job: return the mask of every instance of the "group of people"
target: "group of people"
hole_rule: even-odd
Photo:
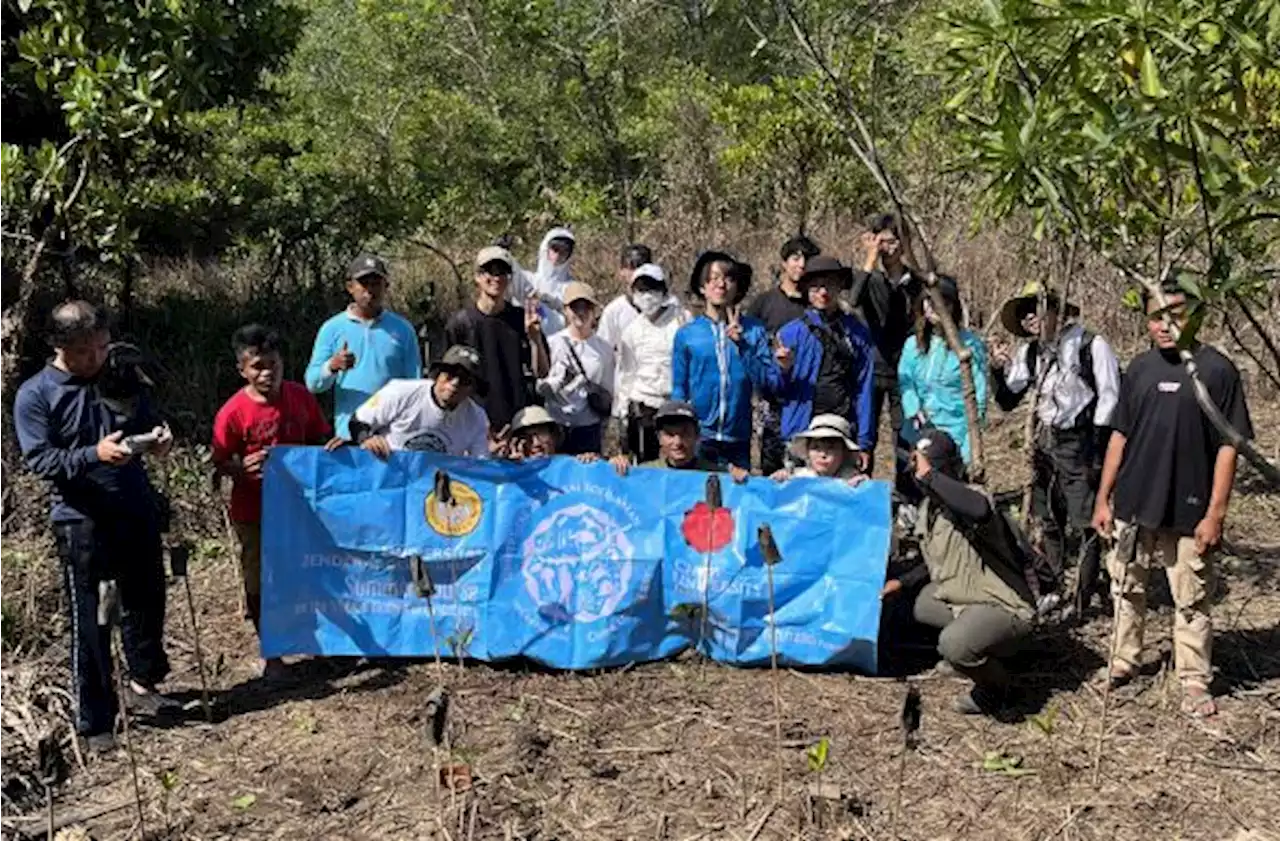
[[[1058,581],[1079,558],[1073,604],[1082,613],[1097,588],[1104,542],[1123,532],[1134,552],[1112,552],[1108,562],[1119,640],[1107,680],[1130,681],[1139,669],[1146,579],[1152,565],[1167,569],[1177,609],[1175,655],[1189,714],[1212,715],[1210,600],[1213,563],[1234,478],[1235,450],[1201,414],[1169,325],[1186,319],[1186,294],[1170,287],[1166,309],[1146,301],[1152,349],[1132,360],[1123,379],[1110,343],[1080,323],[1077,306],[1032,283],[1002,307],[1001,322],[1020,344],[991,348],[967,328],[957,281],[939,276],[933,296],[903,258],[899,224],[887,214],[868,221],[859,267],[847,266],[802,235],[784,242],[774,284],[752,297],[753,267],[724,250],[705,251],[695,261],[683,300],[647,246],[628,245],[617,270],[626,291],[608,303],[572,273],[575,238],[567,228],[552,229],[539,247],[537,270],[525,271],[502,245],[486,246],[475,255],[474,300],[446,324],[447,349],[424,368],[414,325],[385,307],[390,272],[381,257],[365,254],[351,262],[345,280],[351,303],[320,327],[302,384],[285,380],[279,335],[260,324],[242,327],[231,340],[234,362],[244,383],[213,420],[213,463],[232,483],[229,513],[239,538],[248,619],[260,622],[261,480],[273,445],[357,446],[380,457],[412,449],[478,458],[605,457],[625,476],[633,466],[729,472],[739,482],[752,474],[752,439],[760,444],[755,470],[781,481],[803,476],[858,484],[871,469],[883,412],[894,434],[896,496],[912,509],[920,563],[886,582],[884,598],[912,598],[915,619],[940,630],[938,650],[948,665],[974,682],[956,706],[965,713],[994,713],[1008,700],[1009,678],[999,660],[1037,621],[1038,595],[1026,554],[1041,550]],[[164,703],[162,513],[140,457],[163,457],[173,440],[148,398],[143,368],[127,364],[133,347],[112,342],[105,314],[84,301],[56,307],[49,336],[54,358],[19,389],[14,408],[18,437],[28,467],[52,483],[54,530],[72,607],[72,663],[80,734],[109,743],[117,711],[108,636],[96,619],[100,581],[117,579],[122,600],[128,701],[145,710]],[[961,366],[968,366],[982,424],[989,390],[1005,410],[1035,394],[1034,545],[966,473],[971,454]],[[1237,430],[1251,435],[1240,374],[1226,357],[1207,345],[1193,345],[1194,359],[1212,397]],[[945,338],[935,300],[943,305],[968,353],[959,355]],[[332,426],[316,396],[333,393]],[[265,661],[268,676],[283,666]]]

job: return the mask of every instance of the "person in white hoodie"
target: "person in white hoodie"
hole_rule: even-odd
[[[632,278],[631,297],[640,313],[623,330],[618,340],[613,408],[613,417],[626,427],[621,440],[624,454],[631,455],[637,464],[657,458],[658,444],[654,416],[663,403],[669,399],[672,391],[672,355],[676,332],[688,320],[685,310],[669,291],[665,272],[657,264],[646,264],[636,269]]]
[[[571,264],[576,242],[573,234],[568,228],[556,227],[547,232],[539,246],[537,269],[532,272],[517,266],[507,295],[512,303],[522,306],[529,294],[537,294],[539,301],[539,313],[548,336],[565,329],[566,323],[563,315],[565,291],[573,279],[571,275]]]

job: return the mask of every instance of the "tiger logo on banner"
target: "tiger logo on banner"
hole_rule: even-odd
[[[481,518],[483,506],[480,496],[473,488],[454,479],[450,484],[453,501],[447,504],[438,500],[434,490],[427,495],[424,504],[425,518],[430,527],[439,534],[448,537],[462,537],[475,530]]]

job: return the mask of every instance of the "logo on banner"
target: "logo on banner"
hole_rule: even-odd
[[[610,616],[617,610],[630,590],[635,550],[623,526],[609,513],[585,502],[578,502],[555,511],[538,522],[521,546],[520,554],[527,591],[537,604],[540,614],[553,620],[591,622]]]
[[[471,533],[477,526],[481,517],[483,506],[480,496],[472,487],[454,479],[450,484],[453,501],[447,505],[437,499],[434,490],[427,495],[424,504],[424,511],[427,522],[434,531],[446,537],[459,537]]]

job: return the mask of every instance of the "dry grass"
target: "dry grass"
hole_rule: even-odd
[[[316,326],[341,302],[340,282],[263,292],[261,266],[155,265],[131,328],[169,368],[165,399],[187,441],[161,474],[177,505],[177,534],[194,541],[193,578],[202,640],[224,716],[204,725],[197,707],[183,726],[136,731],[147,828],[158,838],[703,839],[1043,839],[1266,838],[1280,823],[1280,582],[1280,499],[1244,472],[1229,522],[1216,650],[1223,714],[1204,724],[1181,717],[1168,667],[1170,615],[1166,607],[1148,625],[1155,674],[1112,698],[1100,785],[1091,784],[1102,699],[1089,680],[1107,650],[1108,619],[1039,638],[1019,662],[1026,710],[1043,723],[971,721],[947,711],[963,684],[910,667],[904,679],[789,672],[781,674],[785,785],[777,791],[772,687],[767,672],[704,667],[690,658],[594,674],[557,674],[481,665],[447,668],[451,755],[431,744],[424,701],[439,681],[432,663],[364,664],[314,661],[297,665],[291,683],[269,690],[250,678],[257,644],[238,611],[236,570],[202,449],[214,409],[236,385],[225,343],[234,325],[255,318],[286,328],[291,376],[298,377]],[[18,827],[44,835],[42,772],[56,775],[54,810],[59,820],[97,814],[80,822],[97,839],[138,837],[124,752],[79,764],[69,737],[65,627],[39,482],[5,471],[3,773],[6,838]],[[962,279],[975,323],[986,324],[1012,287],[1049,271],[1050,253],[1002,233],[967,236],[959,226],[939,235],[945,264]],[[407,245],[393,254],[395,307],[437,320],[469,297],[471,245],[446,249],[462,278],[435,252]],[[754,261],[764,285],[780,236],[733,230],[705,236],[668,220],[642,230],[683,289],[683,273],[701,243],[728,244]],[[1119,283],[1092,263],[1078,281],[1086,320],[1132,352],[1142,325],[1118,307]],[[178,584],[168,612],[173,689],[194,702],[198,695],[191,622]],[[1025,474],[1018,419],[993,412],[988,472],[996,489],[1015,487]],[[614,292],[617,237],[584,237],[579,246],[579,274]],[[1260,443],[1265,453],[1280,449],[1280,406],[1245,364]],[[897,720],[907,681],[920,686],[925,702],[920,748],[904,757]],[[438,767],[452,762],[470,766],[474,787],[453,793],[438,786]],[[827,249],[851,257],[857,232],[816,230]],[[1021,777],[981,769],[988,753],[1021,759]],[[810,772],[804,750],[825,737],[832,747],[822,774]],[[900,814],[895,814],[899,762],[905,762]],[[891,470],[883,447],[878,474]],[[53,764],[38,762],[41,743]]]
[[[446,751],[432,744],[425,700],[441,679],[431,662],[314,661],[297,664],[291,682],[271,690],[250,678],[255,641],[237,611],[236,572],[225,541],[215,534],[201,540],[193,575],[203,641],[220,695],[221,720],[206,726],[195,708],[184,726],[135,730],[148,828],[153,837],[184,838],[696,839],[1119,839],[1268,837],[1280,817],[1280,597],[1280,498],[1249,490],[1247,476],[1231,516],[1221,598],[1215,610],[1221,715],[1205,723],[1182,717],[1168,661],[1171,615],[1166,605],[1148,624],[1153,675],[1112,697],[1100,783],[1091,784],[1102,697],[1091,680],[1106,651],[1109,620],[1098,617],[1076,631],[1042,635],[1018,661],[1026,714],[1040,717],[1002,722],[962,719],[947,709],[964,684],[909,667],[905,681],[920,687],[925,704],[920,747],[904,757],[898,722],[905,680],[786,671],[781,674],[784,788],[777,791],[773,705],[768,672],[702,666],[692,658],[590,674],[558,674],[516,667],[446,665],[442,678],[452,694]],[[54,688],[66,686],[65,643],[52,632],[39,655],[5,656],[5,771],[8,782],[30,776],[32,742],[53,733],[72,775],[56,788],[56,817],[104,813],[82,822],[96,839],[138,837],[131,785],[123,750],[78,769],[66,735],[66,705]],[[174,590],[167,635],[175,669],[171,685],[189,701],[199,696],[186,601]],[[44,833],[43,790],[39,786],[6,807],[7,825]],[[1010,476],[1020,461],[1010,437],[1019,424],[1013,419],[994,428],[996,476]],[[453,792],[437,784],[440,765],[466,764],[475,781],[470,790]],[[805,748],[829,738],[830,756],[821,774],[809,770]],[[1021,776],[981,768],[988,754],[1020,759]],[[1274,443],[1277,406],[1259,410],[1259,429]],[[894,815],[898,766],[905,760],[900,817]]]

